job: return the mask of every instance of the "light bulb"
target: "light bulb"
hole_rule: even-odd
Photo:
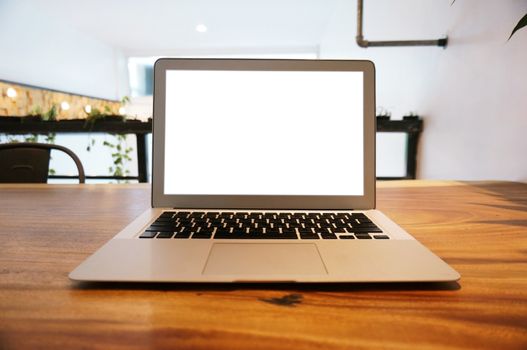
[[[203,24],[198,24],[195,28],[197,32],[203,33],[207,31],[207,27]]]
[[[64,101],[61,104],[61,109],[65,111],[69,110],[70,108],[70,106],[68,102]]]
[[[120,107],[119,110],[119,114],[121,115],[125,115],[126,111],[127,110],[123,107]]]
[[[16,98],[17,94],[17,92],[14,88],[10,87],[7,90],[7,96],[11,98]]]
[[[89,114],[90,112],[91,114],[92,109],[91,105],[86,105],[84,108],[85,112]]]

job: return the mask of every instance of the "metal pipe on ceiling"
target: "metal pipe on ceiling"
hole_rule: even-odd
[[[363,48],[374,47],[393,47],[416,46],[437,46],[445,48],[447,45],[448,39],[447,37],[435,40],[403,40],[381,41],[369,41],[364,39],[363,32],[363,0],[357,0],[357,30],[356,41],[358,45]]]

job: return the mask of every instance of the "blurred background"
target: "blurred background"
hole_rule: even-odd
[[[377,175],[381,178],[411,178],[472,180],[493,179],[527,181],[527,136],[527,28],[518,30],[509,40],[510,33],[527,12],[527,0],[363,0],[363,34],[365,40],[435,40],[449,37],[447,46],[375,47],[362,48],[356,43],[358,0],[103,0],[0,0],[0,143],[23,141],[49,142],[67,146],[79,156],[89,176],[87,182],[125,182],[148,181],[150,167],[153,63],[160,57],[214,57],[331,59],[369,59],[376,64],[378,130],[377,137]],[[52,153],[50,168],[51,182],[72,182],[77,169],[65,155]]]

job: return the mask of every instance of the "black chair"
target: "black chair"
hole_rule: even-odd
[[[76,154],[66,147],[52,144],[32,143],[9,143],[5,144],[0,144],[0,183],[47,183],[50,159],[50,153],[52,149],[59,150],[67,154],[72,158],[76,165],[78,170],[79,183],[85,183],[85,175],[83,166]]]

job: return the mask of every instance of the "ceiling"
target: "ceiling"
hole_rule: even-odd
[[[170,0],[52,0],[40,1],[34,0],[34,5],[42,12],[85,33],[121,50],[128,55],[157,55],[195,53],[232,53],[238,51],[271,52],[312,50],[317,48],[324,34],[328,23],[334,13],[338,0]],[[203,24],[208,28],[204,34],[196,31],[197,24]]]

